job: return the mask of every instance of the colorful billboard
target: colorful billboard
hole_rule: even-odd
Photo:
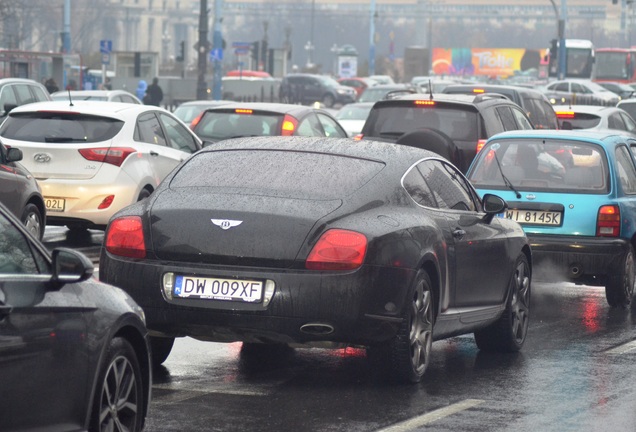
[[[432,55],[432,65],[433,73],[437,75],[485,75],[494,77],[509,76],[532,69],[539,69],[542,59],[546,54],[546,49],[535,49],[499,48],[490,49],[482,48],[434,48]]]

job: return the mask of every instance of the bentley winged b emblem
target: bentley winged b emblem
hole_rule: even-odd
[[[233,220],[217,219],[211,219],[212,223],[217,226],[218,226],[224,230],[226,230],[239,225],[244,221]]]

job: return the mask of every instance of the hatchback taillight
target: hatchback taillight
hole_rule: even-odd
[[[285,115],[283,119],[282,125],[281,128],[281,135],[284,136],[292,136],[294,133],[297,127],[298,123],[297,119],[289,115]]]
[[[358,141],[362,140],[364,135],[362,134],[358,134],[353,137],[354,140]]]
[[[600,237],[619,237],[620,233],[621,223],[620,208],[616,205],[607,205],[599,208],[597,220],[597,224],[596,235]]]
[[[338,229],[330,229],[323,234],[312,249],[306,261],[306,268],[313,270],[350,270],[355,269],[361,266],[365,256],[367,247],[367,238],[363,234],[353,231]]]
[[[206,111],[203,111],[196,117],[192,120],[189,126],[191,130],[194,130],[195,128],[201,120],[204,115]]]
[[[79,152],[84,158],[88,160],[111,164],[120,167],[127,157],[131,154],[136,152],[136,150],[132,148],[118,147],[105,147],[103,148],[96,148],[80,149]]]
[[[106,249],[110,254],[121,256],[135,258],[144,258],[146,255],[145,242],[141,218],[137,216],[130,216],[115,219],[109,223],[104,242]]]

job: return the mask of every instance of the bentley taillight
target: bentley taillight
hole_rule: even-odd
[[[323,234],[312,249],[306,261],[306,268],[313,270],[350,270],[355,269],[361,266],[365,256],[367,248],[367,238],[362,234],[354,231],[339,229],[330,229]]]
[[[106,249],[110,254],[133,258],[144,258],[146,255],[145,242],[141,218],[137,216],[129,216],[115,219],[111,221],[107,229],[106,235],[104,240]]]

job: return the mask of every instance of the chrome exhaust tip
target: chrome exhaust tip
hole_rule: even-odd
[[[334,332],[334,327],[328,324],[320,323],[308,323],[300,326],[300,331],[307,334],[316,335],[328,335]]]

